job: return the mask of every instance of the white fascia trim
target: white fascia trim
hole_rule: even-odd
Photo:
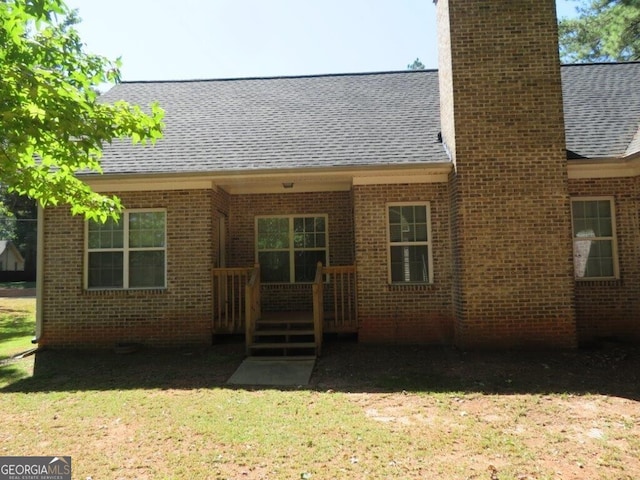
[[[382,168],[340,169],[292,170],[257,173],[235,173],[223,175],[201,174],[111,175],[80,178],[98,192],[112,192],[169,190],[214,189],[219,187],[232,194],[261,193],[290,193],[332,191],[348,191],[354,185],[417,183],[445,183],[452,168],[450,161],[425,165],[420,167],[412,166],[391,166]],[[293,188],[284,188],[282,183],[293,183]]]
[[[569,179],[607,178],[624,177],[632,177],[640,175],[640,156],[636,156],[625,158],[610,158],[582,160],[569,160],[567,168]]]

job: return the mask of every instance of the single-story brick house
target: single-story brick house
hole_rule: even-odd
[[[362,342],[441,343],[470,348],[544,347],[569,348],[608,337],[640,341],[640,229],[638,212],[640,189],[640,62],[559,66],[554,0],[437,0],[440,66],[438,70],[219,80],[121,83],[103,96],[105,101],[126,100],[143,106],[157,99],[166,112],[165,137],[152,147],[134,146],[124,141],[105,146],[102,174],[82,177],[98,191],[118,194],[126,208],[120,223],[94,224],[71,216],[64,207],[41,211],[37,341],[52,347],[95,347],[130,341],[154,346],[207,345],[218,334],[245,333],[249,341],[261,319],[291,312],[313,312],[315,338],[323,332],[354,332]]]

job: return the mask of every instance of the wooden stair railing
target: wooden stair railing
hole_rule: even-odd
[[[328,319],[325,313],[325,325],[333,331],[357,331],[357,320],[356,279],[356,265],[348,265],[346,266],[327,266],[322,269],[327,282],[325,289],[329,289],[329,297],[332,303],[333,309]]]
[[[246,311],[246,299],[245,290],[250,278],[252,267],[245,267],[241,268],[216,268],[212,269],[213,292],[214,297],[213,328],[213,333],[240,333],[244,332]]]
[[[246,354],[249,355],[251,347],[254,342],[254,335],[257,320],[261,318],[261,300],[260,269],[260,265],[256,264],[252,270],[251,275],[247,283],[245,291],[245,306],[246,310],[245,319],[245,332]]]
[[[323,335],[324,313],[324,283],[322,262],[318,262],[313,287],[313,309],[314,331],[314,336],[316,347],[316,355],[320,356],[322,347]]]

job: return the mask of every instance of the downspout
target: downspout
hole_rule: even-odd
[[[44,267],[44,210],[42,206],[38,205],[37,216],[37,247],[36,254],[37,258],[36,271],[36,321],[35,336],[32,340],[33,344],[38,343],[41,339],[43,327],[43,289]]]

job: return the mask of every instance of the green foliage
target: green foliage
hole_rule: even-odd
[[[74,26],[79,21],[76,13],[68,8],[62,0],[3,0],[0,4],[0,129],[0,177],[9,190],[36,200],[43,206],[69,204],[72,213],[103,221],[110,217],[117,218],[122,207],[117,197],[107,197],[94,192],[74,175],[79,171],[101,173],[100,159],[103,143],[118,138],[130,138],[136,143],[152,142],[161,137],[163,111],[157,104],[151,105],[149,115],[139,107],[120,102],[111,105],[99,103],[95,88],[100,84],[117,82],[119,78],[119,61],[112,62],[103,57],[87,53]]]
[[[0,240],[14,240],[16,235],[15,229],[15,218],[13,214],[1,200],[0,202]]]
[[[581,4],[577,8],[579,16],[574,19],[561,19],[559,23],[560,45],[560,54],[563,61],[568,63],[577,62],[623,61],[640,60],[640,0],[579,0]]]
[[[412,70],[423,70],[425,69],[425,65],[421,62],[419,58],[416,58],[413,63],[407,65],[407,69]]]

